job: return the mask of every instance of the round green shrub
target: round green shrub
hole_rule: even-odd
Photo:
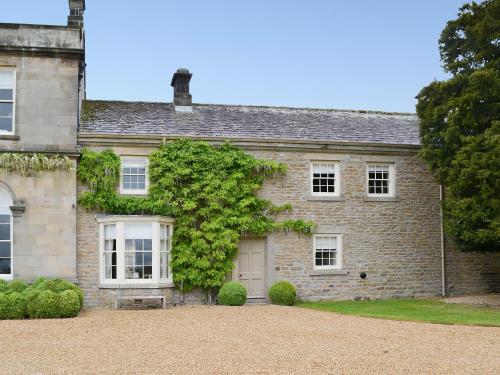
[[[293,284],[287,281],[280,281],[271,286],[269,290],[269,297],[272,303],[278,305],[283,305],[290,306],[294,304],[296,297],[296,290]]]
[[[59,304],[59,299],[57,294],[50,290],[43,290],[39,295],[37,299],[37,317],[42,318],[56,318],[60,317]]]
[[[36,288],[28,288],[22,293],[25,295],[27,307],[27,316],[32,319],[34,319],[39,317],[38,308],[38,297],[43,292]]]
[[[44,277],[39,277],[35,279],[31,285],[32,287],[36,288],[42,283],[48,279]]]
[[[2,293],[0,293],[0,319],[8,319],[9,313],[9,299],[8,294]]]
[[[83,305],[83,300],[84,296],[82,290],[76,285],[66,280],[60,279],[47,279],[41,278],[40,282],[36,284],[36,288],[42,290],[49,290],[55,293],[59,293],[67,290],[71,290],[77,293],[79,299],[80,305],[80,309]]]
[[[65,318],[76,317],[80,310],[80,302],[78,294],[73,290],[65,290],[59,294],[59,301],[60,317]]]
[[[27,303],[26,296],[21,293],[17,292],[13,292],[7,296],[8,311],[8,315],[7,319],[23,319],[27,314]]]
[[[8,284],[9,290],[13,292],[21,293],[29,286],[22,280],[21,280],[17,279],[19,280],[14,280],[12,281]]]
[[[0,279],[0,292],[4,292],[8,290],[9,289],[9,285],[7,281],[3,279]]]
[[[244,285],[238,282],[231,281],[224,284],[219,291],[218,298],[219,304],[223,305],[234,306],[240,306],[244,304],[246,300],[247,295],[247,291]]]

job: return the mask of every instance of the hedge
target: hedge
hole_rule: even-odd
[[[53,279],[39,278],[30,285],[21,280],[15,280],[8,283],[4,280],[0,280],[0,319],[49,318],[63,318],[76,317],[80,312],[83,302],[83,293],[79,287],[72,283],[65,280],[57,279]]]

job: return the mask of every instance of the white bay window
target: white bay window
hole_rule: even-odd
[[[171,237],[173,229],[173,223],[171,219],[161,217],[129,216],[111,216],[97,219],[100,224],[101,272],[101,284],[120,285],[170,284],[172,280],[170,266]]]

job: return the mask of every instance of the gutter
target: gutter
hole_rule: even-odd
[[[443,186],[444,185],[440,184],[440,239],[441,261],[442,284],[442,293],[441,293],[443,297],[446,297],[446,277],[445,256],[444,233],[443,226],[443,212],[442,208],[443,198]]]

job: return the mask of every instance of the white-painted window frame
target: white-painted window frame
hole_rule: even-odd
[[[316,270],[343,270],[343,257],[342,238],[342,234],[338,233],[316,233],[313,237],[313,255],[312,253],[313,269]],[[329,237],[336,238],[337,247],[336,250],[336,264],[332,266],[316,266],[317,237]]]
[[[366,166],[366,195],[369,197],[395,197],[396,186],[396,182],[395,163],[389,162],[369,162]],[[369,177],[370,167],[375,167],[377,166],[385,166],[389,167],[389,176],[388,193],[369,193]]]
[[[147,195],[149,186],[148,169],[148,157],[144,156],[121,156],[120,159],[121,163],[120,172],[120,185],[119,190],[120,194],[125,195]],[[145,189],[125,189],[123,186],[123,169],[127,166],[140,167],[144,166],[145,170]]]
[[[3,135],[13,135],[15,134],[16,114],[16,99],[17,77],[17,72],[15,68],[13,67],[0,67],[0,71],[8,71],[13,73],[13,77],[12,88],[13,91],[12,96],[12,100],[0,100],[0,103],[12,103],[13,108],[12,111],[12,130],[9,132],[0,130],[0,136]]]
[[[163,217],[147,216],[112,216],[110,217],[98,218],[100,238],[99,240],[100,278],[100,283],[106,285],[116,285],[117,287],[121,285],[137,285],[152,286],[173,283],[171,268],[169,266],[168,278],[160,278],[160,226],[165,225],[169,227],[169,246],[170,252],[172,247],[173,223],[173,219]],[[152,279],[127,279],[125,273],[125,227],[127,223],[133,224],[140,223],[150,223],[152,227]],[[116,225],[117,278],[111,279],[106,278],[105,269],[105,232],[104,227],[111,224]]]
[[[311,196],[335,197],[339,197],[340,195],[341,178],[340,173],[340,165],[339,161],[331,161],[315,160],[310,162],[310,192]],[[335,174],[334,192],[313,192],[314,166],[316,165],[333,165],[333,170]]]

